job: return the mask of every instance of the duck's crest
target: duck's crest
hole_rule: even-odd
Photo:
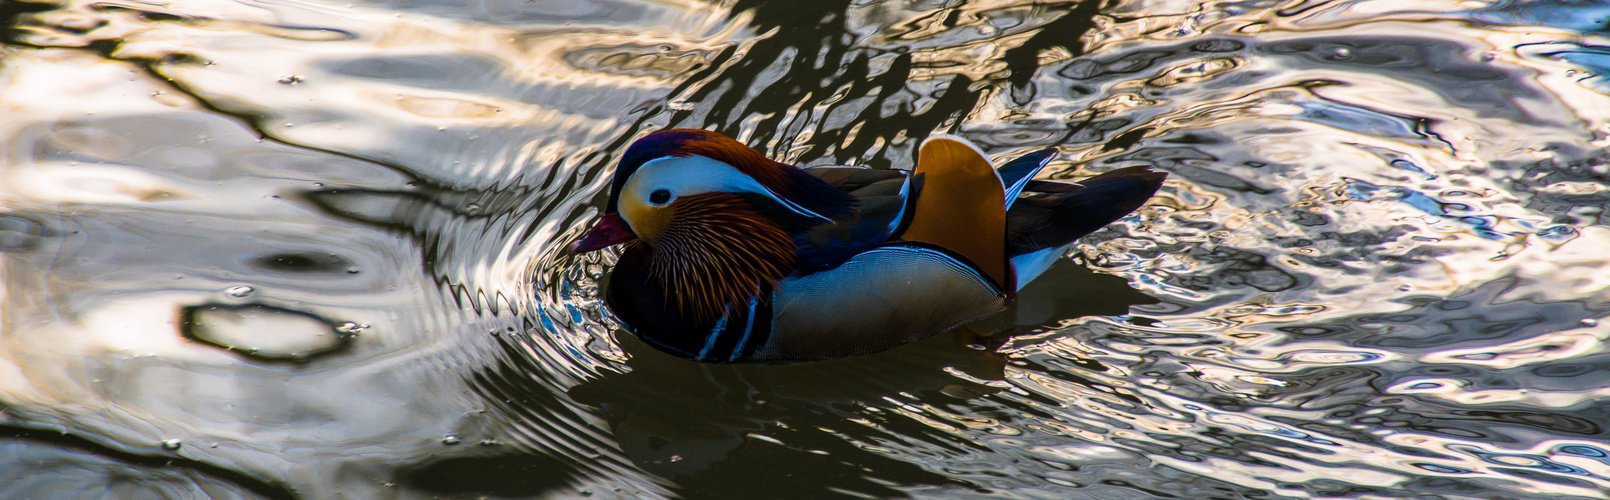
[[[606,207],[606,213],[615,213],[618,208],[619,194],[630,177],[645,163],[663,157],[703,156],[732,166],[778,195],[815,213],[834,219],[847,215],[856,208],[856,198],[794,166],[772,160],[750,147],[716,132],[699,129],[669,129],[650,134],[634,142],[623,155],[613,181],[610,199]]]

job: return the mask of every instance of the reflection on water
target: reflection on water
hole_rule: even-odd
[[[1610,202],[1609,8],[1585,2],[1294,1],[930,2],[502,2],[61,2],[0,3],[0,273],[0,483],[4,496],[215,497],[626,497],[1006,496],[1059,498],[1610,497],[1610,271],[1610,230],[1599,219]],[[707,366],[670,358],[620,333],[596,294],[611,257],[562,258],[557,250],[591,222],[617,152],[635,137],[670,126],[714,128],[786,161],[909,168],[917,141],[936,130],[963,134],[998,158],[1060,144],[1048,178],[1071,179],[1127,165],[1150,165],[1172,176],[1148,208],[1087,238],[1002,315],[894,351],[849,360],[785,367]]]

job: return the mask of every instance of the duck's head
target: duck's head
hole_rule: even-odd
[[[659,279],[680,294],[705,286],[715,289],[701,307],[710,308],[756,292],[760,283],[769,284],[792,271],[795,248],[792,235],[854,212],[856,199],[795,167],[772,160],[745,145],[715,132],[693,129],[673,129],[653,133],[633,143],[622,156],[603,215],[590,232],[567,248],[569,254],[581,254],[624,243],[647,250]]]

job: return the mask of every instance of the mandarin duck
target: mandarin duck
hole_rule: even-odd
[[[995,169],[977,147],[958,137],[937,135],[922,142],[913,172],[841,166],[797,167],[772,160],[740,142],[709,130],[673,129],[649,134],[630,145],[620,160],[602,218],[565,252],[571,256],[624,244],[604,291],[605,305],[639,338],[662,351],[703,362],[792,362],[840,358],[890,349],[1002,311],[1020,286],[1034,279],[1081,237],[1139,208],[1159,189],[1166,175],[1141,166],[1121,168],[1071,184],[1031,179],[1054,155],[1055,149],[1036,150]]]

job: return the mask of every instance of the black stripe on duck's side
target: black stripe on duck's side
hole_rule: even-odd
[[[704,362],[720,363],[745,361],[751,357],[757,348],[769,341],[772,323],[770,300],[762,297],[770,297],[770,289],[759,297],[753,298],[746,304],[737,305],[706,334],[704,345],[692,358]]]
[[[649,253],[628,248],[621,256],[610,277],[604,299],[611,310],[637,337],[655,348],[674,355],[699,361],[716,363],[745,361],[770,340],[772,312],[769,287],[749,303],[730,306],[724,315],[713,320],[700,319],[683,311],[675,298],[667,295],[666,288],[650,270]]]
[[[1002,284],[996,283],[992,280],[988,279],[988,275],[982,267],[967,256],[944,247],[920,241],[901,240],[890,242],[879,247],[886,248],[902,248],[919,249],[936,253],[955,261],[962,267],[981,277],[986,284],[990,285],[990,289],[997,295],[1005,295],[1006,291]]]

